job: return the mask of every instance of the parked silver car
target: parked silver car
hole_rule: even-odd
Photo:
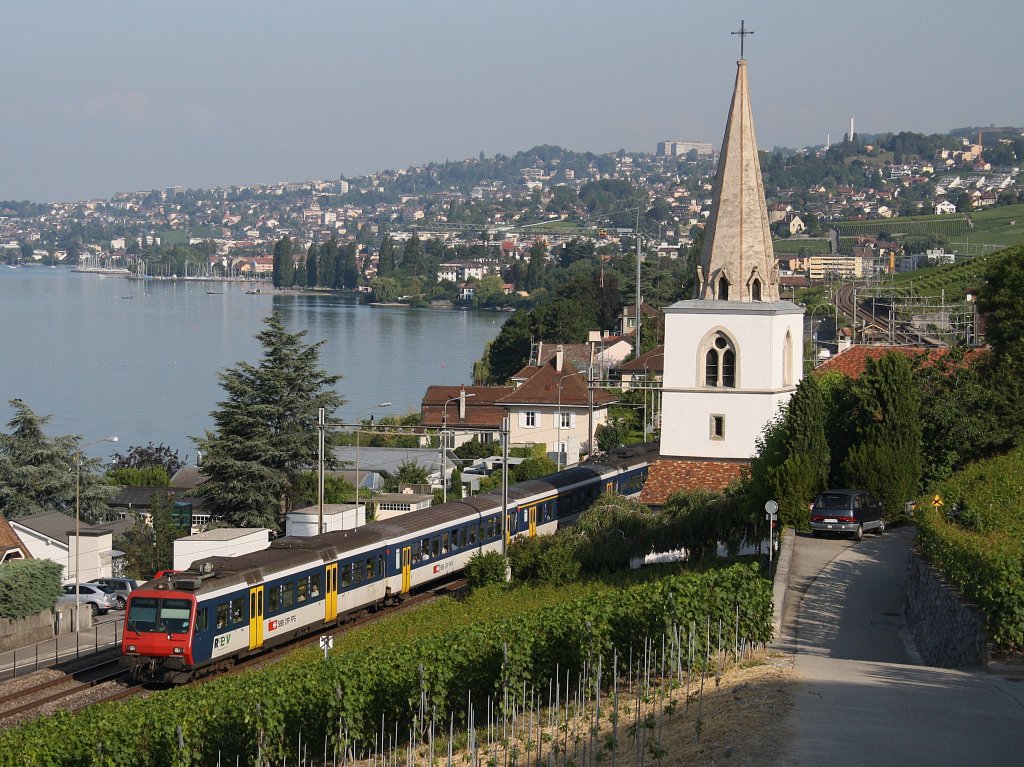
[[[117,599],[116,609],[121,610],[125,609],[128,596],[138,587],[138,583],[134,579],[121,577],[105,577],[91,580],[89,584],[100,584],[106,586],[114,591]]]
[[[78,585],[78,600],[81,605],[88,605],[94,616],[98,614],[106,614],[109,610],[117,607],[117,597],[114,591],[107,586],[95,583],[83,583]],[[76,600],[75,588],[76,584],[67,584],[62,587],[62,593],[57,602],[74,604]]]

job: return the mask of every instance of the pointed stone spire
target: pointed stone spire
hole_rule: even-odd
[[[778,275],[773,252],[762,177],[747,84],[747,61],[742,59],[737,62],[738,68],[734,92],[720,157],[711,210],[697,274],[695,298],[748,302],[755,301],[775,302],[779,300]]]

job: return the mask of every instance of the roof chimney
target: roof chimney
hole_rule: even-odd
[[[557,372],[561,372],[563,367],[563,346],[559,344],[556,348],[555,363],[555,368]]]
[[[466,393],[464,387],[460,390],[459,405],[459,417],[460,421],[465,421],[466,415]]]

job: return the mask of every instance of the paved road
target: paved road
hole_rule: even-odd
[[[902,614],[906,566],[914,530],[905,528],[881,536],[867,535],[859,545],[846,540],[796,537],[789,581],[790,589],[779,648],[792,652],[799,679],[792,708],[785,723],[790,734],[780,765],[844,767],[850,765],[924,765],[938,767],[946,765],[1024,765],[1024,684],[992,676],[981,670],[951,670],[922,666],[904,636]]]

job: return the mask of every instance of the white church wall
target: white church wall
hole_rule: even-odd
[[[801,377],[802,341],[802,308],[787,302],[759,303],[696,300],[679,302],[666,310],[666,338],[661,455],[696,458],[749,460],[756,452],[756,441],[766,425],[778,412],[780,405],[787,402]],[[706,385],[704,355],[718,332],[728,339],[735,352],[735,387]]]

